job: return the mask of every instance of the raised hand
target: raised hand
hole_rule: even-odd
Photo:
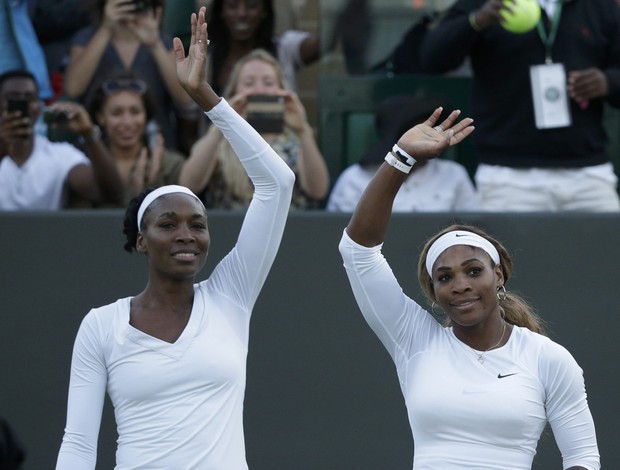
[[[422,123],[415,126],[402,135],[398,142],[398,145],[417,160],[429,159],[438,156],[445,150],[451,146],[455,145],[462,141],[473,132],[474,128],[472,125],[473,119],[469,118],[465,118],[458,122],[456,121],[460,114],[460,110],[453,110],[441,124],[436,124],[442,112],[441,106],[435,110],[427,120]]]
[[[186,57],[182,41],[176,36],[173,41],[176,60],[177,76],[184,89],[191,95],[197,91],[205,83],[206,77],[206,65],[208,38],[207,31],[207,24],[205,18],[206,7],[202,7],[197,14],[193,13],[191,16],[191,31],[190,46]]]

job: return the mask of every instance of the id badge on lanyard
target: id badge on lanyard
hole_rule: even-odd
[[[530,78],[536,125],[538,129],[558,128],[570,126],[572,122],[567,89],[567,75],[564,65],[559,63],[553,63],[551,59],[551,50],[558,29],[562,5],[561,0],[557,5],[553,17],[550,35],[547,34],[542,24],[542,18],[537,27],[539,34],[546,49],[546,64],[530,66]]]

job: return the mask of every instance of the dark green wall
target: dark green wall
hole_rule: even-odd
[[[395,371],[387,354],[358,312],[336,248],[348,215],[298,213],[290,216],[280,252],[254,311],[249,355],[246,406],[246,435],[248,459],[251,470],[410,470],[412,452],[411,437]],[[2,261],[0,265],[0,414],[8,419],[29,449],[27,470],[53,468],[63,432],[72,341],[80,322],[89,309],[141,291],[145,281],[145,259],[122,251],[121,212],[71,212],[60,214],[0,214]],[[469,215],[463,220],[480,224],[506,243],[515,258],[516,273],[507,286],[529,299],[547,321],[552,338],[569,348],[584,370],[604,467],[615,468],[620,460],[618,421],[620,414],[620,369],[618,355],[620,292],[618,283],[620,216],[610,215],[542,215]],[[422,241],[454,218],[446,215],[394,216],[384,251],[407,293],[421,301],[414,274],[417,256]],[[213,244],[203,278],[233,244],[241,222],[239,214],[211,213],[209,220]],[[99,469],[113,468],[116,435],[110,407],[106,409],[100,437]],[[550,435],[542,440],[534,469],[561,468],[561,460]]]

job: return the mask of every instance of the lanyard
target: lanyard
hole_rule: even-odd
[[[548,35],[544,26],[542,18],[537,25],[537,29],[540,37],[545,47],[545,64],[551,64],[552,62],[551,55],[552,47],[556,37],[559,26],[560,19],[563,2],[563,0],[558,0],[551,22],[551,29]]]

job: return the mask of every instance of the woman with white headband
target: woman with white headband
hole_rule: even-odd
[[[457,121],[457,110],[438,126],[440,107],[423,123],[412,128],[401,137],[365,191],[343,235],[339,247],[354,295],[362,313],[393,359],[408,412],[414,443],[413,470],[448,469],[531,470],[538,440],[546,424],[550,423],[563,459],[564,470],[599,470],[600,462],[593,420],[587,402],[582,371],[568,351],[542,334],[541,323],[528,304],[504,287],[512,272],[512,261],[506,249],[496,240],[478,228],[457,225],[446,228],[428,241],[420,256],[418,277],[424,293],[432,303],[433,315],[404,293],[381,251],[391,214],[392,202],[412,165],[439,155],[442,151],[466,138],[473,130],[471,118]],[[439,314],[445,318],[441,324],[436,318]]]
[[[210,243],[206,212],[200,200],[187,187],[171,185],[145,192],[131,201],[125,216],[126,249],[146,255],[149,281],[141,293],[90,311],[83,321],[77,335],[72,359],[66,427],[56,466],[57,470],[95,470],[98,433],[106,390],[114,407],[118,436],[115,469],[197,469],[247,470],[243,430],[243,410],[250,315],[278,250],[290,204],[294,175],[287,165],[246,121],[212,91],[204,77],[208,39],[203,6],[198,15],[192,14],[192,36],[187,58],[181,40],[174,38],[178,78],[183,87],[202,108],[231,144],[254,185],[256,196],[248,208],[237,242],[232,250],[215,268],[207,280],[195,284],[195,277],[204,266]]]

